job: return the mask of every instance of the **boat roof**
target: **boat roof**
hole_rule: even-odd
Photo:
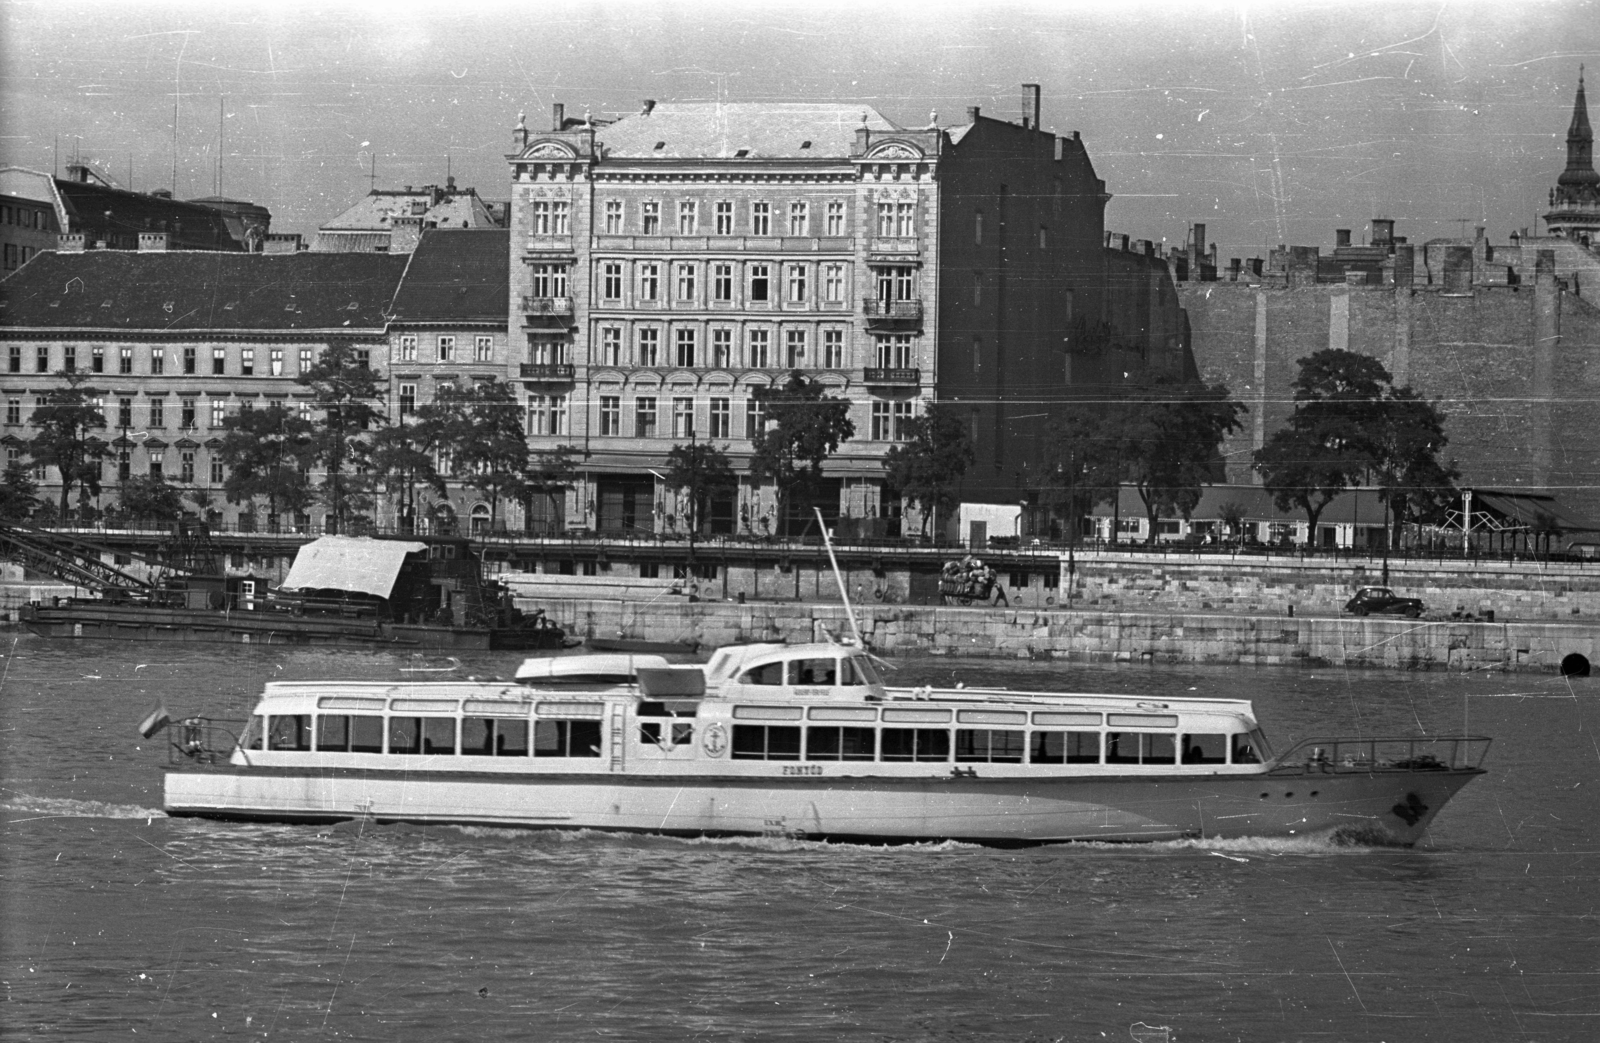
[[[614,678],[623,681],[632,681],[639,669],[664,668],[670,664],[663,656],[650,654],[603,653],[592,653],[568,656],[531,657],[524,660],[516,672],[515,679],[523,684],[543,682],[570,682],[587,679]]]

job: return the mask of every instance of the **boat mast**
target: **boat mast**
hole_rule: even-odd
[[[848,595],[847,589],[838,565],[831,539],[831,535],[818,507],[812,508],[817,517],[836,581],[857,645],[863,649],[867,647]]]

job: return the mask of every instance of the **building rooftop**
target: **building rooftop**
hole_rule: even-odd
[[[395,295],[391,318],[398,322],[492,321],[504,324],[508,317],[508,287],[510,283],[509,231],[502,228],[463,230],[425,230]]]
[[[901,129],[867,105],[829,102],[787,103],[672,103],[668,101],[596,129],[596,136],[607,157],[626,159],[664,158],[668,159],[733,158],[771,159],[844,158],[849,157],[857,129],[863,126],[881,132]]]
[[[431,185],[415,188],[408,186],[402,189],[375,189],[345,211],[320,227],[320,232],[386,232],[392,229],[394,217],[420,217],[426,227],[431,224],[441,228],[491,227],[496,223],[488,207],[472,188],[456,188],[452,177],[444,187]]]
[[[93,251],[82,253],[43,252],[0,284],[0,327],[92,330],[325,330],[382,328],[408,257],[377,254],[242,254],[196,251],[133,252]]]

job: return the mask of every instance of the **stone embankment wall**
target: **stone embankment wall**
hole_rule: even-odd
[[[883,654],[1108,661],[1279,665],[1298,664],[1423,669],[1557,671],[1562,657],[1576,652],[1594,661],[1600,654],[1600,623],[1491,623],[1370,618],[1360,619],[1189,613],[1121,613],[1030,609],[873,606],[857,610],[860,623],[869,645]],[[704,602],[664,607],[623,602],[538,599],[518,604],[541,608],[573,636],[680,642],[707,649],[738,642],[769,641],[803,642],[851,632],[844,609],[838,604],[739,604]]]
[[[1495,620],[1549,620],[1580,621],[1600,617],[1600,563],[1390,561],[1386,583],[1381,560],[1335,561],[1244,555],[1112,555],[1091,553],[1077,555],[1071,602],[1074,609],[1128,612],[1224,611],[1286,615],[1291,605],[1299,613],[1338,612],[1359,586],[1388,585],[1401,595],[1423,599],[1432,617],[1463,613],[1481,617],[1492,610]]]

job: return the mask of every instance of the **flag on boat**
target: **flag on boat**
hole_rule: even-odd
[[[139,732],[145,738],[150,738],[170,724],[170,717],[163,702],[150,712],[138,725]]]

